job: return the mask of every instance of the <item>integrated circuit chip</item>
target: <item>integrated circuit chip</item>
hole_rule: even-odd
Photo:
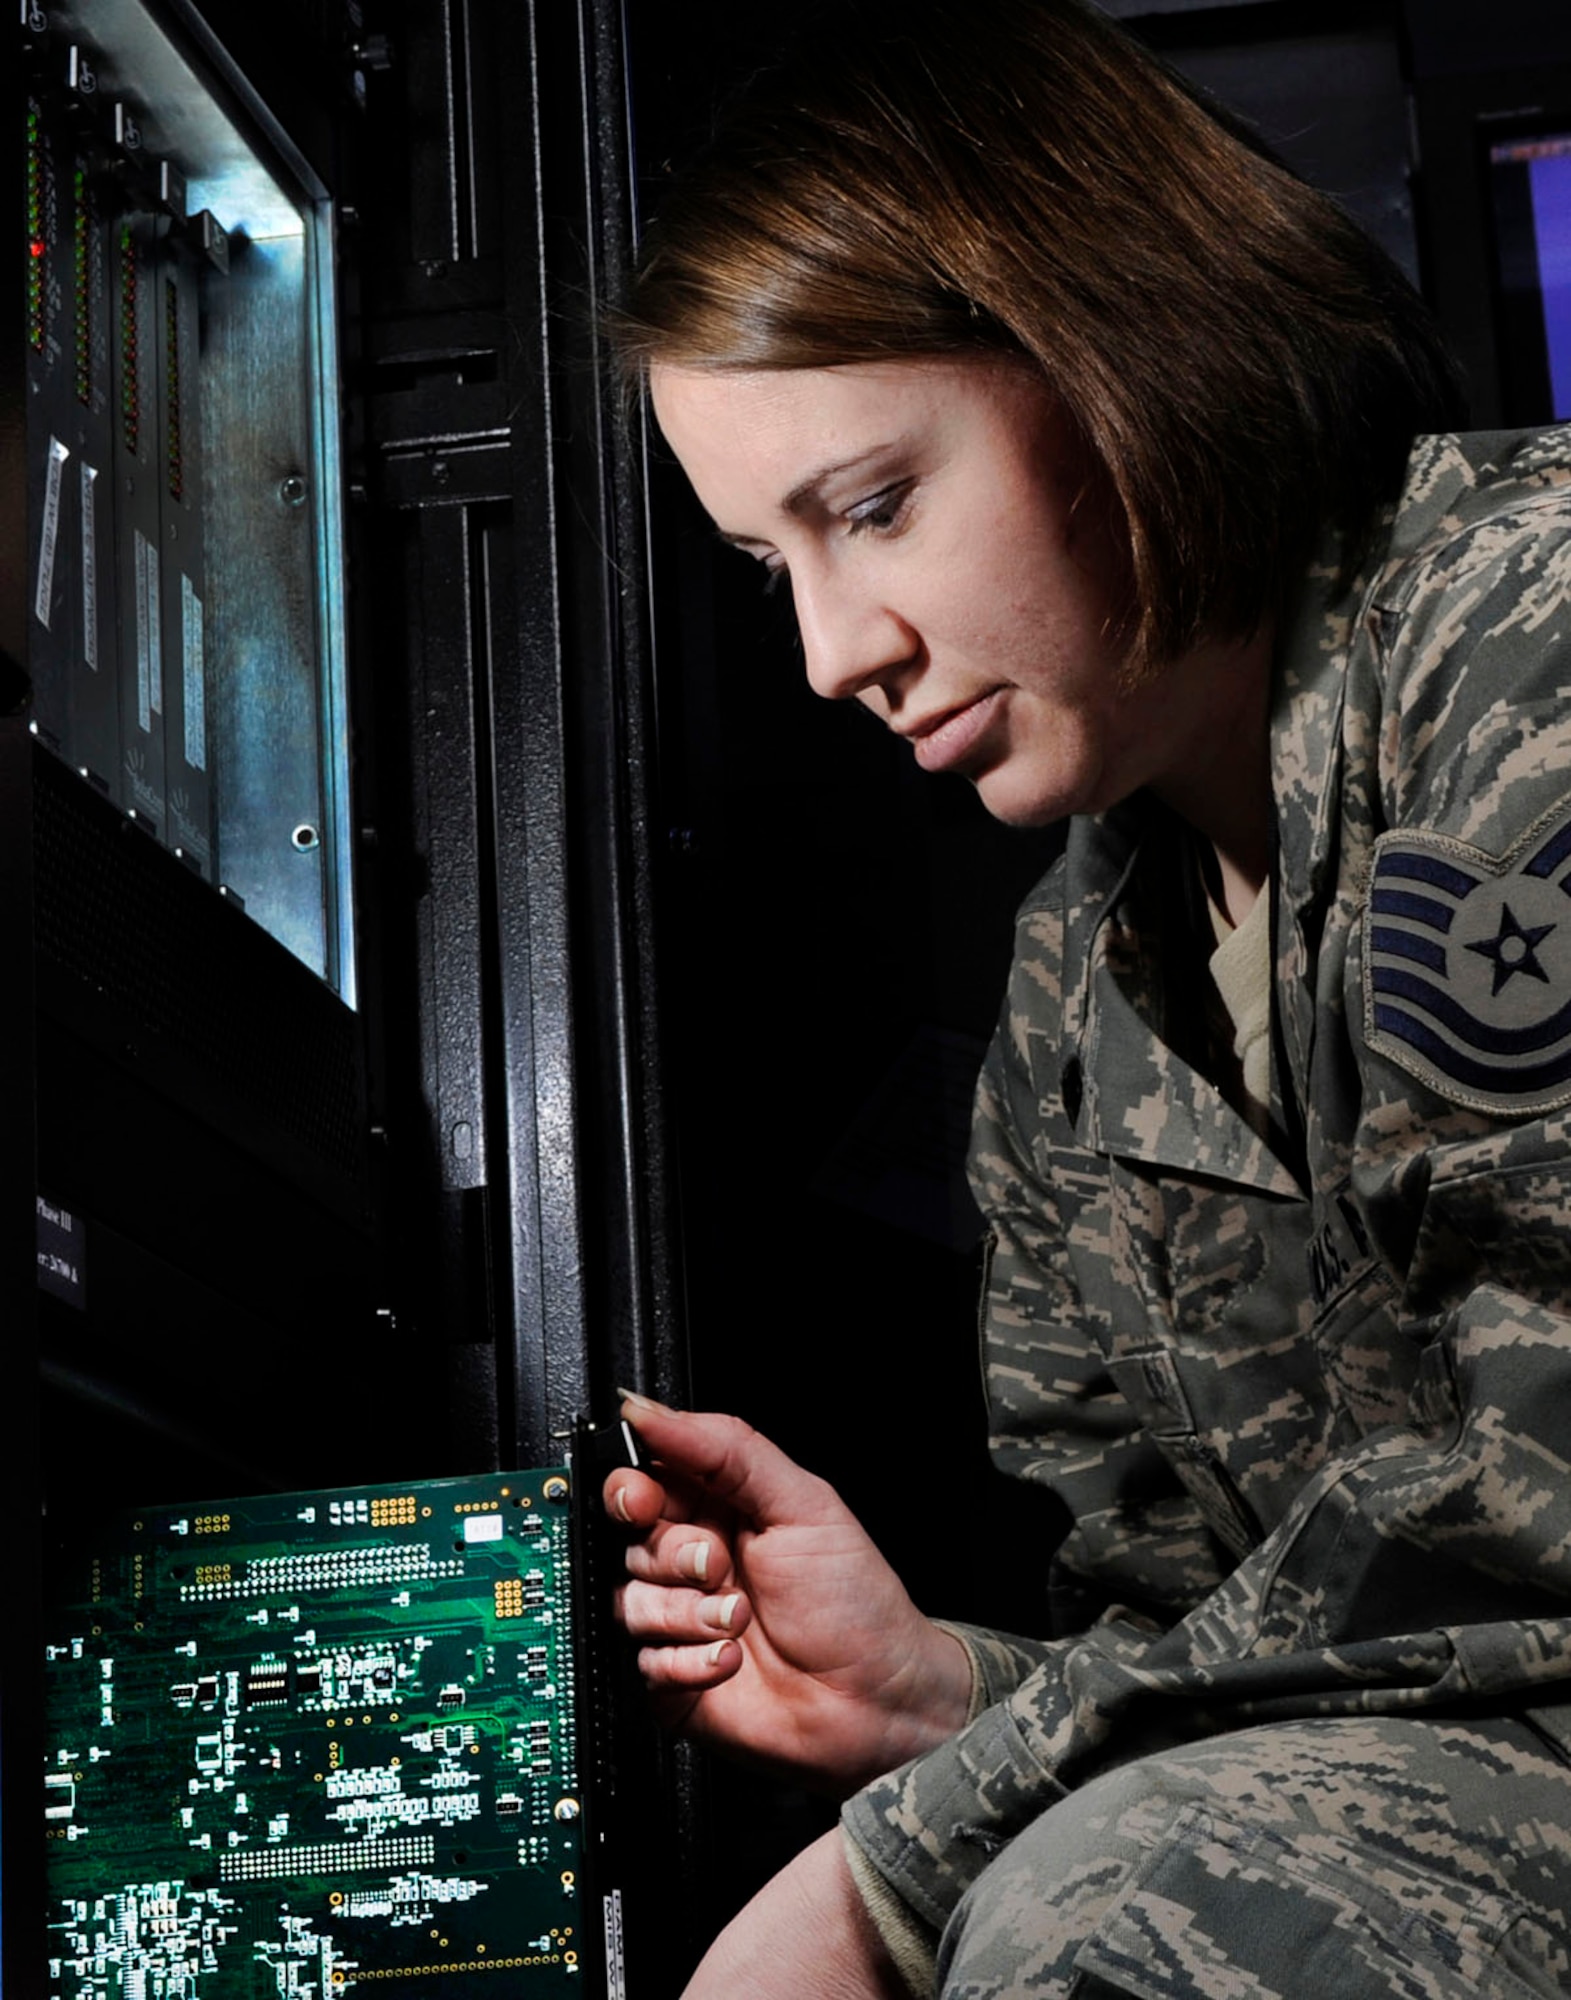
[[[585,1949],[567,1475],[551,1470],[389,1487],[164,1506],[99,1519],[55,1560],[47,1615],[45,1812],[50,1992],[61,2000],[328,2000],[357,1987],[422,2000],[491,1990],[541,1995],[582,1992]]]

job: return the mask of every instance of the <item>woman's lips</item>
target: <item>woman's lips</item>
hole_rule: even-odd
[[[965,760],[991,722],[1005,690],[995,689],[928,725],[920,724],[909,731],[916,760],[925,771],[937,772],[953,768]]]

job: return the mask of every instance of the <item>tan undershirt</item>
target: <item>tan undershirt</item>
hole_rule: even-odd
[[[1212,898],[1206,899],[1217,944],[1208,962],[1214,983],[1233,1027],[1233,1051],[1239,1062],[1250,1121],[1263,1134],[1269,1121],[1270,1084],[1271,936],[1269,891],[1263,887],[1241,924],[1235,928]]]

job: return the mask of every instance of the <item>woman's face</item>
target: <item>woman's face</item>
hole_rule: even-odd
[[[1124,682],[1127,557],[1074,429],[1045,385],[1022,364],[936,359],[784,371],[711,371],[656,364],[650,388],[661,428],[722,535],[790,582],[810,681],[827,698],[857,698],[909,742],[925,770],[956,770],[971,780],[995,817],[1024,826],[1106,807],[1160,777],[1204,722],[1174,708],[1179,689],[1170,671],[1129,689]]]

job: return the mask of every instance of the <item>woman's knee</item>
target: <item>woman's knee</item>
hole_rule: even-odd
[[[1005,2000],[1005,1996],[1030,1994],[1034,2000],[1069,1991],[1082,1945],[1123,1891],[1145,1851],[1138,1836],[1142,1804],[1152,1796],[1153,1776],[1145,1759],[1100,1778],[1035,1820],[990,1863],[957,1908],[943,1936],[939,1961],[939,1989],[945,2000]]]
[[[1044,1813],[991,1863],[956,1911],[943,1939],[938,1978],[944,2000],[1030,2000],[1122,1994],[1196,2000],[1244,1991],[1266,1995],[1336,1992],[1339,2000],[1379,2000],[1420,1990],[1442,2000],[1564,1994],[1566,1882],[1539,1885],[1497,1865],[1484,1814],[1456,1777],[1461,1750],[1491,1751],[1496,1805],[1515,1804],[1511,1824],[1548,1820],[1548,1808],[1571,1797],[1565,1778],[1501,1733],[1408,1724],[1309,1724],[1253,1730],[1122,1766]]]

